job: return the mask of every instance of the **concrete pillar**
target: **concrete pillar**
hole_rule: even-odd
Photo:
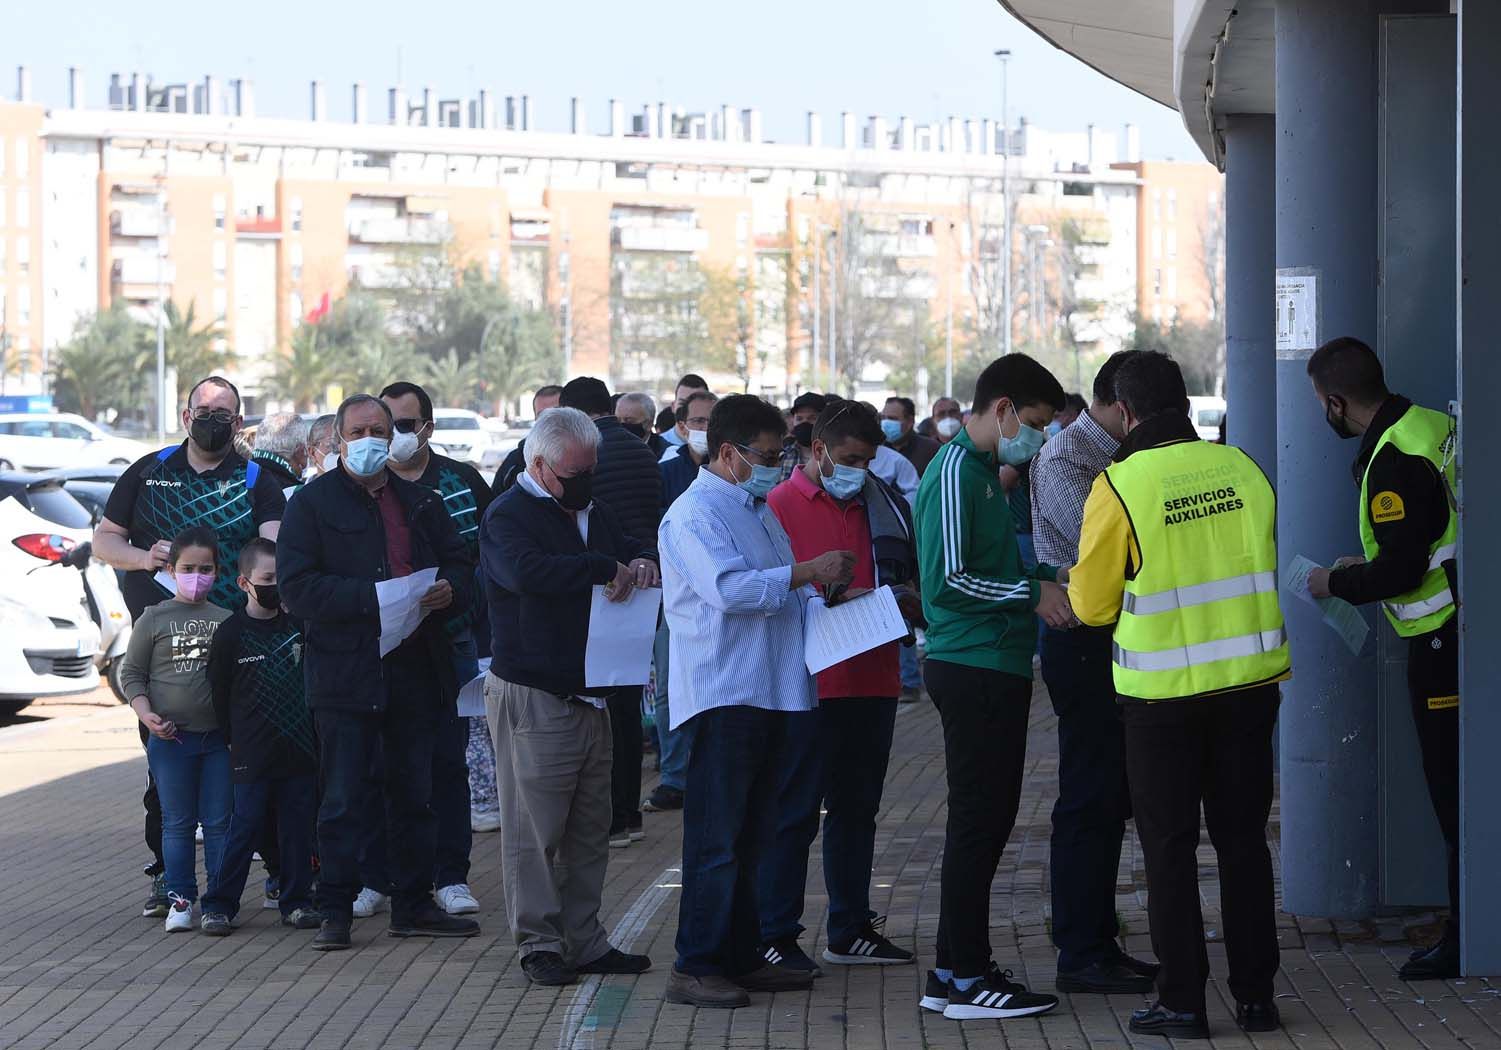
[[[1494,292],[1501,279],[1501,244],[1494,201],[1494,174],[1501,163],[1501,141],[1495,134],[1494,98],[1501,97],[1501,8],[1490,0],[1459,0],[1459,60],[1458,281],[1460,528],[1459,546],[1461,667],[1460,756],[1461,943],[1463,972],[1468,975],[1501,973],[1501,908],[1495,888],[1501,883],[1501,836],[1496,835],[1495,800],[1501,792],[1501,770],[1496,761],[1497,741],[1501,741],[1501,706],[1486,701],[1501,675],[1501,648],[1494,643],[1501,620],[1501,593],[1494,584],[1501,574],[1494,524],[1501,519],[1501,487],[1493,483],[1496,451],[1501,445],[1501,414],[1488,409],[1501,378],[1501,357],[1495,352]]]
[[[856,149],[859,145],[855,115],[844,111],[841,115],[841,146],[845,149]]]
[[[616,99],[611,99],[609,103],[609,134],[613,137],[623,137],[626,133],[623,103]]]
[[[364,124],[368,118],[368,111],[367,90],[365,84],[356,82],[352,87],[351,98],[351,122],[357,124]]]
[[[68,86],[69,108],[74,109],[84,108],[85,102],[82,70],[77,67],[69,67],[68,74]]]
[[[810,110],[807,114],[807,144],[811,147],[817,148],[822,146],[821,116],[817,113]]]
[[[1278,269],[1307,268],[1317,275],[1316,342],[1347,334],[1377,345],[1376,63],[1378,26],[1375,0],[1276,0],[1276,264]],[[1379,903],[1376,661],[1353,656],[1307,602],[1283,601],[1292,643],[1294,679],[1284,686],[1280,722],[1283,906],[1293,914],[1347,918],[1368,917]],[[1283,567],[1298,553],[1324,564],[1360,550],[1350,465],[1357,446],[1332,437],[1305,375],[1310,347],[1277,351],[1279,545]]]
[[[571,134],[579,135],[587,134],[587,124],[584,103],[580,97],[572,97],[570,105],[571,118],[570,125]]]
[[[1277,476],[1277,380],[1274,312],[1268,307],[1274,300],[1276,254],[1275,217],[1275,118],[1270,115],[1234,115],[1227,117],[1224,132],[1226,147],[1226,250],[1224,299],[1227,367],[1227,441],[1252,455],[1275,485]]]
[[[326,116],[326,94],[324,86],[320,81],[312,81],[310,85],[310,121],[318,122],[324,120]]]

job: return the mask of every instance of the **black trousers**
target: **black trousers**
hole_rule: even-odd
[[[1071,630],[1046,630],[1041,643],[1041,669],[1058,722],[1059,756],[1059,794],[1052,813],[1050,869],[1053,941],[1059,951],[1058,970],[1065,973],[1083,969],[1117,955],[1116,882],[1126,823],[1131,814],[1126,770],[1124,729],[1112,677],[1112,628],[1077,627]]]
[[[924,682],[942,721],[947,771],[948,800],[936,953],[937,966],[961,978],[984,976],[990,960],[989,909],[991,884],[1017,815],[1024,771],[1027,728],[1032,686],[1030,678],[930,659],[925,662]]]
[[[1273,795],[1273,734],[1280,697],[1276,684],[1205,698],[1123,705],[1128,773],[1133,810],[1146,864],[1152,946],[1162,967],[1157,982],[1160,1001],[1170,1009],[1203,1013],[1209,968],[1199,896],[1197,850],[1200,840],[1200,807],[1218,858],[1223,933],[1228,957],[1230,990],[1238,1002],[1270,1002],[1279,961],[1272,866],[1265,833]]]
[[[1457,929],[1460,911],[1459,879],[1459,710],[1457,620],[1456,616],[1438,630],[1409,640],[1408,680],[1412,712],[1421,751],[1423,768],[1430,798],[1447,846],[1448,882],[1452,926]]]
[[[606,698],[611,722],[613,752],[611,833],[641,826],[640,804],[643,754],[643,736],[641,710],[642,687],[623,688]]]

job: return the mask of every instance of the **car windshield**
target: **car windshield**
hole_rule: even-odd
[[[1223,409],[1215,408],[1203,408],[1197,412],[1197,425],[1204,427],[1219,427],[1225,413]]]
[[[480,430],[480,425],[477,418],[468,416],[438,416],[435,420],[435,429],[444,430]]]
[[[88,529],[94,524],[89,511],[57,482],[30,487],[27,491],[25,501],[34,513],[58,525],[68,528]]]

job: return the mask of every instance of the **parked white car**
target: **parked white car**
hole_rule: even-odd
[[[434,409],[434,429],[430,443],[442,453],[452,458],[478,466],[483,460],[484,451],[491,443],[491,432],[483,426],[483,417],[471,410],[445,409]]]
[[[133,440],[117,437],[81,416],[63,413],[0,414],[0,471],[15,469],[32,470],[131,463],[153,450],[151,446]]]
[[[1189,398],[1191,419],[1200,438],[1209,441],[1218,440],[1220,426],[1226,411],[1226,402],[1224,398],[1213,396],[1192,396]]]
[[[77,548],[74,540],[57,532],[54,526],[11,497],[0,501],[0,712],[13,714],[37,698],[91,692],[100,682],[96,663],[100,647],[100,633],[91,616],[81,573],[65,559]]]

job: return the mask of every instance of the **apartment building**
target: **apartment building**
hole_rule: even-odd
[[[1141,317],[1167,325],[1176,320],[1199,323],[1222,319],[1224,288],[1224,177],[1212,165],[1196,163],[1140,162],[1114,164],[1115,169],[1131,172],[1140,182],[1137,204],[1138,239],[1136,300]]]
[[[1116,349],[1142,296],[1141,188],[1158,166],[1140,165],[1130,128],[1124,151],[1108,132],[1050,133],[1023,123],[1008,134],[989,120],[914,121],[842,114],[835,134],[825,137],[820,115],[809,113],[803,143],[766,142],[758,110],[725,106],[702,113],[660,102],[631,111],[612,99],[599,133],[590,132],[584,102],[573,99],[567,131],[538,129],[527,97],[442,98],[433,90],[388,89],[377,118],[364,85],[352,85],[341,120],[331,117],[325,84],[311,83],[306,120],[258,116],[251,82],[207,77],[197,84],[158,84],[139,74],[111,75],[105,106],[90,106],[81,71],[68,71],[66,106],[31,102],[29,75],[21,71],[16,102],[0,102],[0,146],[0,321],[25,364],[11,372],[18,389],[41,387],[47,350],[66,340],[80,317],[119,301],[147,321],[167,299],[213,323],[240,359],[237,376],[254,405],[269,364],[312,310],[356,287],[378,291],[396,283],[413,258],[441,252],[506,284],[512,295],[554,315],[570,374],[606,374],[617,384],[659,389],[702,352],[703,329],[684,325],[682,314],[708,278],[727,281],[744,296],[735,360],[716,369],[726,383],[777,396],[827,377],[830,343],[841,373],[862,353],[850,314],[862,309],[913,342],[922,326],[955,324],[961,336],[999,347],[1005,187],[1011,188],[1012,342],[1017,348],[1066,337],[1091,355]],[[861,388],[880,389],[884,365],[859,368]]]

